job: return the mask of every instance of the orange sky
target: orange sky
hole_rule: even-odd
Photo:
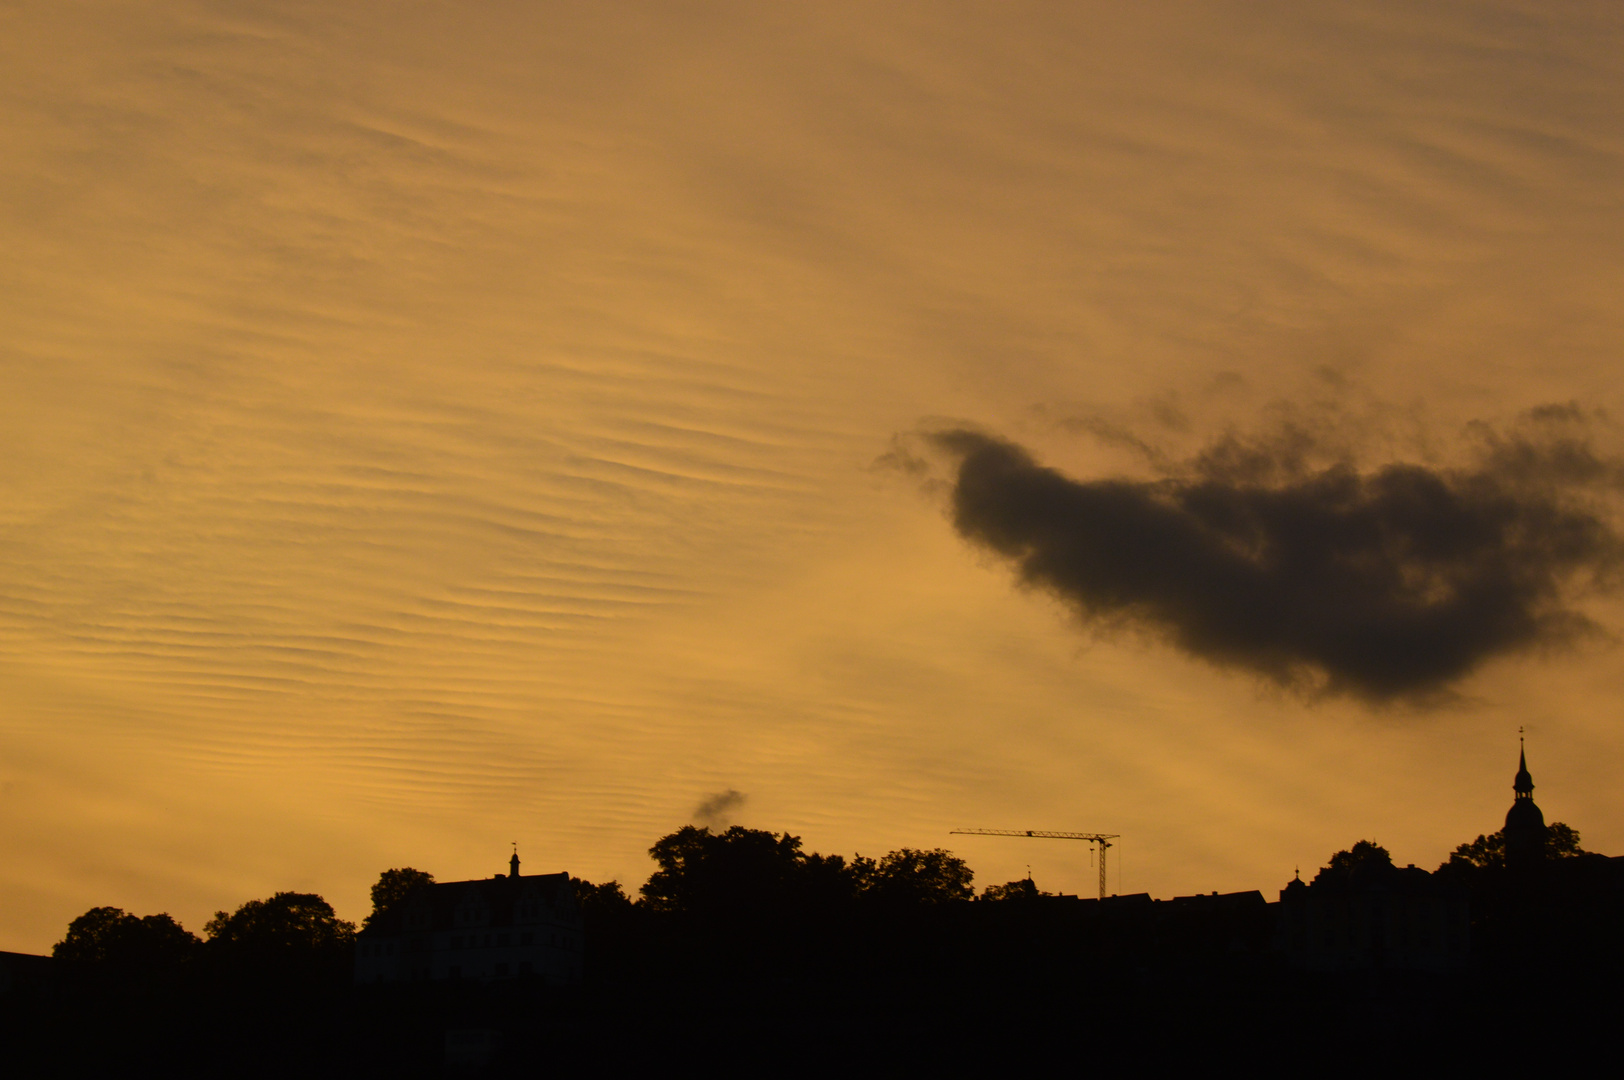
[[[941,490],[879,463],[897,437],[948,420],[995,430],[1076,478],[1143,473],[1143,462],[1087,432],[1111,425],[1181,453],[1291,414],[1333,419],[1365,463],[1452,457],[1467,425],[1562,401],[1623,416],[1617,360],[1624,350],[1624,13],[1612,5],[1300,3],[344,3],[24,0],[0,11],[0,950],[44,951],[90,905],[170,912],[195,931],[214,910],[283,889],[316,890],[357,919],[380,869],[412,864],[447,880],[499,872],[515,839],[528,869],[642,882],[648,845],[718,790],[746,793],[736,823],[796,833],[823,852],[954,846],[988,885],[1033,872],[1041,887],[1087,893],[1093,880],[1082,846],[948,837],[958,825],[1121,832],[1123,891],[1271,890],[1364,836],[1427,868],[1503,818],[1522,724],[1542,807],[1599,851],[1624,852],[1619,602],[1582,602],[1613,637],[1484,666],[1442,707],[1304,701],[1137,635],[1099,637],[953,532]]]

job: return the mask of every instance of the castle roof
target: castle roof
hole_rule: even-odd
[[[440,882],[419,886],[362,934],[391,935],[402,933],[460,929],[467,927],[500,928],[579,919],[571,877],[566,873],[522,876],[504,875],[468,881]]]

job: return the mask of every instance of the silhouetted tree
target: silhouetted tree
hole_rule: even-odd
[[[1503,830],[1490,834],[1481,834],[1474,842],[1460,844],[1441,867],[1440,871],[1448,870],[1502,868],[1505,863]]]
[[[863,881],[872,877],[874,860],[856,857],[850,863],[842,856],[811,853],[803,857],[801,886],[803,903],[812,908],[828,909],[848,905],[859,892]]]
[[[836,879],[836,894],[851,898],[851,885],[838,880],[845,869],[843,861],[805,856],[798,837],[735,826],[717,834],[704,827],[687,826],[657,841],[650,851],[658,867],[641,889],[639,912],[647,918],[619,923],[644,936],[672,967],[691,972],[727,973],[726,978],[759,977],[765,972],[795,967],[819,951],[815,940],[833,930],[827,892],[832,874]]]
[[[735,826],[717,835],[702,827],[687,826],[659,840],[649,851],[659,867],[641,889],[643,903],[656,912],[751,912],[837,906],[862,895],[901,905],[938,904],[973,897],[972,872],[964,861],[946,850],[898,849],[877,860],[856,855],[849,863],[841,856],[804,853],[798,837]]]
[[[577,904],[581,910],[583,919],[587,920],[606,917],[613,918],[623,915],[632,909],[633,901],[627,896],[619,882],[615,880],[600,884],[595,884],[585,879],[572,877],[571,884],[574,890]]]
[[[1360,840],[1349,849],[1334,853],[1330,858],[1326,867],[1322,868],[1313,880],[1317,883],[1322,880],[1349,880],[1357,873],[1393,868],[1392,856],[1384,847],[1372,841]]]
[[[372,910],[362,923],[363,928],[374,926],[393,908],[418,887],[433,884],[433,874],[411,868],[392,868],[381,872],[378,882],[371,887]]]
[[[654,911],[717,914],[782,906],[800,883],[805,862],[799,837],[734,826],[717,835],[702,827],[687,826],[657,841],[648,851],[659,867],[640,890],[645,903]]]
[[[355,933],[355,924],[339,919],[330,904],[317,894],[279,892],[267,900],[251,900],[229,914],[220,910],[205,926],[208,949],[230,967],[240,969],[249,968],[306,976],[336,975],[348,970]]]
[[[1478,870],[1499,869],[1505,867],[1505,838],[1503,830],[1490,834],[1480,835],[1475,841],[1459,845],[1440,869],[1457,873]],[[1547,826],[1544,853],[1545,857],[1557,859],[1576,857],[1587,854],[1581,846],[1578,831],[1560,822],[1554,822]]]
[[[153,972],[177,966],[192,957],[202,943],[165,912],[138,918],[115,907],[95,907],[73,920],[69,925],[64,939],[53,946],[52,956],[74,966],[104,968],[129,973]]]
[[[646,962],[649,952],[646,934],[648,912],[634,904],[617,880],[596,884],[584,879],[571,877],[571,883],[581,915],[588,977],[636,970],[639,964]]]
[[[984,890],[981,898],[985,901],[1027,900],[1041,896],[1052,895],[1039,891],[1031,878],[1024,878],[999,885],[989,886]]]
[[[1547,826],[1546,842],[1544,849],[1547,857],[1562,858],[1576,857],[1588,854],[1580,845],[1580,837],[1577,830],[1561,822],[1554,822]]]
[[[905,848],[890,852],[880,860],[864,884],[864,893],[894,904],[933,905],[968,899],[974,896],[973,873],[964,861],[945,849],[924,850]]]

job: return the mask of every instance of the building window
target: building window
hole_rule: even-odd
[[[509,965],[506,963],[499,963],[495,965],[495,974],[499,977],[506,977],[509,973]]]
[[[453,935],[451,939],[451,947],[454,949],[461,949],[463,946],[463,937],[460,935]]]
[[[520,935],[520,941],[521,945],[529,946],[533,944],[533,934],[529,932],[525,932]]]
[[[511,935],[504,933],[499,935],[498,942],[499,946],[508,946],[510,943]]]
[[[532,963],[529,961],[521,961],[519,967],[520,975],[530,975],[532,972]]]
[[[452,965],[449,969],[449,978],[454,979],[461,979],[461,968],[457,965]]]

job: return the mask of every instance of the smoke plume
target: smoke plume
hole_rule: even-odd
[[[717,830],[727,828],[732,822],[732,815],[743,806],[747,798],[745,794],[731,788],[708,796],[698,804],[693,813],[693,824]]]
[[[1374,702],[1437,697],[1491,658],[1570,641],[1597,628],[1570,603],[1576,585],[1607,586],[1624,547],[1604,511],[1624,472],[1571,433],[1541,437],[1538,422],[1572,419],[1559,407],[1548,415],[1533,414],[1534,430],[1504,436],[1479,426],[1472,464],[1457,469],[1398,463],[1363,472],[1349,462],[1314,463],[1313,440],[1299,430],[1254,443],[1227,437],[1165,478],[1076,480],[1037,463],[1023,448],[1001,438],[961,427],[929,436],[958,463],[950,497],[954,526],[964,538],[1012,562],[1023,584],[1056,594],[1095,628],[1147,630],[1191,656],[1312,694],[1350,695]]]

